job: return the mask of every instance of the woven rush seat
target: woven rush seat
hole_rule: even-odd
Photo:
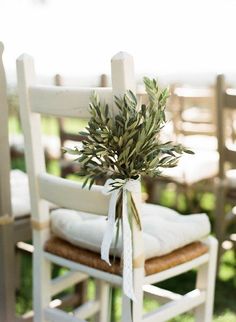
[[[78,263],[84,265],[100,270],[117,275],[121,275],[122,269],[121,271],[120,259],[116,258],[113,264],[110,266],[104,261],[101,258],[99,253],[92,252],[92,251],[75,246],[64,240],[60,238],[53,236],[45,243],[44,250],[50,253],[64,258]],[[149,259],[145,261],[145,270],[146,276],[160,272],[184,263],[194,259],[202,255],[208,251],[208,247],[203,243],[198,241],[190,244],[174,251],[169,254],[162,256]],[[112,258],[111,261],[112,264]]]

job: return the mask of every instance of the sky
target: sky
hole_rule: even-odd
[[[110,73],[110,58],[119,51],[126,51],[134,56],[136,73],[152,75],[166,74],[209,73],[225,72],[236,73],[236,0],[82,0],[0,0],[0,39],[5,44],[4,61],[9,79],[15,79],[15,60],[21,53],[28,53],[34,57],[37,72],[42,75],[50,76],[56,73],[73,76],[80,75],[97,75],[103,73]]]

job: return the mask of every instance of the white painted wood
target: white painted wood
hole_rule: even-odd
[[[113,285],[120,286],[122,285],[122,277],[118,275],[115,275],[86,266],[66,259],[46,252],[44,252],[44,257],[51,261],[51,262],[61,266],[66,267],[72,270],[76,270],[81,272],[83,273],[87,273],[89,276],[106,281]]]
[[[25,154],[27,170],[29,177],[29,182],[31,197],[32,216],[36,219],[47,220],[49,219],[49,212],[47,203],[40,199],[37,181],[37,175],[46,172],[44,154],[41,137],[41,119],[39,114],[31,113],[31,108],[29,98],[29,87],[35,83],[35,74],[33,60],[30,56],[24,54],[17,59],[18,95],[19,93],[20,114],[25,144]]]
[[[177,300],[182,298],[182,295],[172,292],[168,290],[163,289],[153,285],[144,285],[143,288],[144,293],[145,297],[158,301],[158,303],[163,304],[167,303],[170,301]]]
[[[48,203],[41,199],[40,198],[37,179],[37,175],[46,171],[45,168],[44,152],[41,139],[41,132],[40,115],[31,113],[31,109],[28,92],[29,87],[35,84],[35,78],[34,65],[31,57],[23,54],[17,61],[18,93],[19,91],[20,112],[21,122],[23,130],[25,143],[25,154],[27,170],[29,177],[30,194],[31,200],[32,217],[37,220],[45,221],[49,220],[49,212]],[[45,242],[49,236],[49,228],[42,231],[34,231],[33,238],[35,249],[33,257],[33,263],[34,267],[33,272],[33,287],[34,309],[35,314],[34,321],[37,322],[45,322],[43,310],[47,307],[50,302],[50,282],[51,266],[49,261],[43,257],[43,247]]]
[[[76,271],[72,271],[67,273],[66,274],[53,279],[51,282],[51,296],[55,296],[54,295],[59,293],[70,286],[81,282],[87,279],[88,277],[88,275]]]
[[[54,322],[86,322],[85,320],[81,319],[78,318],[61,310],[54,308],[46,308],[45,311],[45,318],[47,321]]]
[[[216,271],[217,253],[218,243],[216,239],[210,236],[208,239],[209,253],[210,253],[209,260],[208,264],[203,265],[199,267],[197,274],[197,278],[196,287],[197,288],[206,293],[206,299],[204,303],[195,310],[195,322],[212,322],[214,299],[215,281]]]
[[[110,286],[108,283],[101,280],[97,280],[96,283],[96,298],[98,302],[99,300],[100,310],[97,315],[97,320],[95,321],[102,322],[110,322]]]
[[[136,91],[136,86],[134,74],[134,66],[133,57],[130,55],[124,52],[120,52],[113,56],[113,57],[111,61],[111,70],[112,84],[112,88],[113,96],[121,97],[125,94],[127,90],[131,90],[134,94]],[[116,114],[118,110],[113,103],[113,110],[114,114]]]
[[[95,300],[91,300],[83,304],[77,309],[73,311],[74,316],[79,318],[82,319],[86,319],[92,316],[97,313],[100,309],[100,302]]]
[[[140,322],[142,318],[143,295],[142,290],[143,281],[144,275],[144,253],[142,233],[133,217],[132,221],[133,253],[133,260],[134,262],[138,260],[140,263],[139,267],[133,267],[133,280],[134,292],[136,299],[132,304],[132,311],[131,315],[126,311],[130,310],[131,304],[130,299],[123,295],[122,300],[122,322],[127,322],[131,321],[131,317],[136,322]],[[135,95],[136,91],[136,85],[135,78],[133,57],[127,53],[121,52],[113,57],[111,61],[112,77],[112,81],[113,95],[118,97],[122,97],[128,90],[132,90]],[[141,212],[141,185],[140,190],[137,194],[133,195],[136,206],[140,214]],[[117,108],[114,105],[113,111],[115,115],[117,112]],[[124,238],[123,241],[124,244]]]
[[[111,106],[112,104],[112,93],[111,88],[77,88],[61,86],[29,86],[29,98],[32,111],[49,115],[64,117],[78,117],[83,119],[87,119],[90,117],[89,108],[89,104],[92,93],[95,92],[99,95],[101,102],[105,102]]]
[[[28,253],[31,253],[32,254],[34,250],[34,246],[30,244],[28,244],[24,242],[20,242],[22,241],[18,242],[17,243],[16,245],[17,249],[18,249],[22,251],[24,251]]]
[[[207,263],[209,260],[209,254],[207,253],[193,260],[161,272],[151,275],[145,277],[144,282],[146,284],[151,284],[158,283],[172,277],[177,276],[186,272],[194,268],[196,268],[203,264]]]
[[[201,305],[205,300],[205,293],[198,290],[194,290],[186,294],[180,299],[172,301],[162,306],[158,309],[150,313],[144,315],[143,322],[162,322],[167,321],[176,316],[191,310],[195,307]],[[205,320],[202,320],[202,322],[205,322]]]
[[[109,196],[105,196],[102,192],[102,186],[93,186],[90,190],[86,189],[82,189],[82,184],[68,179],[61,178],[51,175],[45,173],[38,176],[39,187],[40,193],[41,198],[44,198],[62,207],[73,209],[80,211],[91,212],[100,215],[107,215],[108,212]]]
[[[0,269],[0,319],[6,322],[10,322],[14,319],[15,305],[15,281],[13,277],[15,276],[14,253],[14,232],[13,223],[11,223],[12,210],[11,207],[10,180],[10,154],[8,136],[8,114],[7,91],[7,85],[4,67],[2,58],[4,47],[0,41],[0,219],[9,216],[9,223],[6,225],[0,225],[0,256],[1,260]]]

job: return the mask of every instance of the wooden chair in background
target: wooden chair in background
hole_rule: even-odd
[[[108,322],[109,285],[122,286],[122,278],[119,274],[119,263],[115,271],[107,266],[104,270],[104,262],[100,260],[99,255],[90,251],[76,247],[59,238],[52,238],[50,231],[50,218],[47,201],[53,202],[64,208],[74,209],[80,212],[87,212],[96,215],[107,215],[109,199],[102,192],[102,187],[95,186],[90,190],[83,190],[81,184],[67,179],[60,178],[47,174],[45,169],[44,152],[41,144],[40,115],[44,113],[58,117],[74,117],[89,118],[88,106],[91,93],[95,88],[79,89],[81,88],[39,86],[35,80],[34,66],[32,58],[23,54],[17,61],[21,117],[25,138],[27,169],[29,174],[34,234],[34,300],[35,322],[43,322],[48,320],[81,322],[97,313],[99,322]],[[153,271],[150,275],[144,276],[144,262],[134,269],[134,288],[137,302],[133,302],[131,310],[130,300],[123,294],[122,317],[122,322],[141,322],[166,321],[177,315],[195,308],[196,321],[203,322],[212,322],[212,315],[217,243],[214,237],[210,237],[198,247],[206,249],[197,255],[189,245],[193,257],[187,257],[188,250],[183,256],[179,256],[179,250],[172,253],[175,263],[171,268],[166,266],[162,272]],[[197,269],[197,289],[183,296],[175,295],[175,299],[171,301],[153,312],[142,316],[143,293],[143,285],[156,283],[185,272],[193,268]],[[72,315],[49,306],[53,290],[58,292],[79,280],[86,278],[91,275],[99,281],[95,300],[75,310]],[[111,107],[114,95],[124,94],[127,89],[135,89],[134,71],[132,57],[124,53],[120,53],[112,58],[112,76],[113,88],[101,89],[96,89],[102,100],[105,100]],[[134,262],[143,253],[142,244],[142,233],[133,222],[133,234],[135,242],[133,257]],[[51,281],[50,271],[52,263],[68,267],[71,271],[62,278]],[[159,261],[155,267],[159,270],[166,260],[165,256],[153,259]],[[159,294],[157,288],[152,296]],[[178,260],[185,258],[184,263]]]
[[[160,203],[160,196],[163,186],[170,184],[175,187],[176,196],[175,207],[178,208],[178,197],[181,193],[185,198],[188,211],[199,211],[199,207],[201,196],[205,191],[212,192],[214,189],[214,180],[218,171],[218,163],[217,142],[215,131],[215,102],[213,89],[209,88],[202,89],[196,88],[191,88],[175,86],[172,91],[171,105],[169,105],[169,109],[172,115],[172,119],[174,132],[172,138],[195,152],[195,156],[184,156],[180,161],[177,167],[170,169],[164,170],[161,176],[156,181],[146,179],[149,193],[148,201]]]
[[[216,132],[215,125],[215,104],[214,89],[209,87],[210,88],[198,88],[190,87],[178,86],[173,89],[173,105],[172,107],[174,115],[173,117],[174,121],[175,132],[177,136],[181,135],[192,135],[196,134],[207,135],[215,136]]]
[[[215,220],[215,227],[216,235],[219,241],[220,247],[220,256],[223,251],[222,246],[223,241],[228,239],[232,241],[235,247],[236,235],[228,230],[233,222],[236,223],[236,213],[235,209],[236,201],[236,144],[235,136],[236,130],[236,89],[232,89],[226,86],[224,75],[218,75],[216,87],[217,107],[217,133],[218,141],[219,163],[219,170],[218,177],[215,184],[216,188]]]
[[[5,74],[2,60],[3,44],[0,42],[0,131],[0,321],[9,322],[15,321],[15,302],[17,266],[17,243],[20,248],[26,249],[24,244],[18,242],[29,241],[31,238],[30,211],[30,206],[27,175],[21,171],[17,170],[11,170],[9,141],[8,122],[7,88]]]
[[[69,140],[70,144],[71,145],[75,145],[82,141],[85,138],[77,133],[74,133],[70,131],[66,128],[66,120],[63,118],[58,118],[58,125],[59,131],[60,145],[61,147],[65,147]],[[60,162],[60,167],[61,177],[66,178],[69,174],[73,174],[79,171],[79,164],[67,159],[65,153],[64,155],[63,150],[61,150],[60,159],[59,164]],[[108,78],[106,74],[102,74],[100,80],[100,87],[108,87]],[[55,85],[58,86],[64,86],[62,76],[58,74],[56,74],[54,80]]]

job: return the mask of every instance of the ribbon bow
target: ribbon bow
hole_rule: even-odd
[[[114,234],[115,229],[116,213],[116,206],[118,198],[120,193],[122,193],[122,218],[123,240],[123,291],[125,295],[134,301],[136,301],[133,288],[133,262],[132,235],[129,222],[128,215],[128,208],[127,191],[134,193],[141,193],[140,188],[140,184],[139,180],[130,179],[128,180],[115,179],[117,180],[108,179],[105,184],[103,189],[103,193],[107,195],[111,194],[108,213],[108,219],[107,228],[104,235],[101,247],[101,258],[105,261],[110,265],[109,254],[110,249]]]

